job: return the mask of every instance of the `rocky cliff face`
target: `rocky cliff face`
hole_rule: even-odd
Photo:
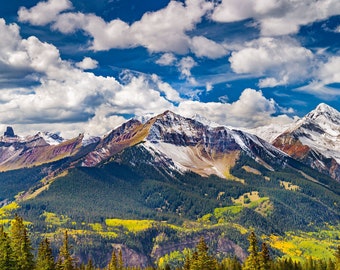
[[[224,127],[220,127],[212,128],[197,121],[177,115],[169,111],[168,111],[156,117],[156,118],[149,131],[149,133],[146,139],[152,143],[159,143],[157,142],[169,143],[178,146],[193,146],[202,145],[206,147],[213,148],[220,152],[237,150],[241,149],[236,142],[231,130]]]
[[[241,247],[234,242],[227,238],[216,233],[211,233],[204,234],[204,239],[215,252],[218,256],[225,257],[229,256],[230,254],[234,254],[240,261],[244,261],[246,259],[247,255],[246,251]],[[194,249],[197,245],[201,237],[188,237],[181,239],[180,243],[177,243],[169,241],[160,244],[156,244],[153,248],[151,254],[151,258],[155,261],[167,254],[168,254],[174,251],[182,251],[187,248],[190,249]]]

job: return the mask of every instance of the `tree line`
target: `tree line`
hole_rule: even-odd
[[[271,259],[269,248],[266,243],[262,243],[260,251],[257,238],[254,232],[251,232],[248,237],[249,245],[247,259],[242,263],[235,257],[230,257],[219,260],[211,253],[203,237],[201,237],[196,247],[191,254],[186,254],[183,264],[174,268],[167,264],[162,268],[152,267],[140,268],[142,267],[127,267],[128,263],[124,262],[121,249],[117,254],[113,251],[109,262],[103,270],[340,270],[340,246],[338,246],[333,259],[326,260],[320,259],[307,258],[303,263],[294,261],[291,258],[287,259]],[[90,258],[86,264],[79,264],[72,255],[72,248],[69,243],[68,234],[66,230],[64,233],[63,241],[56,259],[53,255],[50,241],[46,238],[41,241],[39,245],[37,255],[33,256],[33,249],[28,235],[28,231],[21,217],[16,215],[11,224],[9,232],[5,232],[4,227],[0,225],[0,270],[101,270],[94,265]]]

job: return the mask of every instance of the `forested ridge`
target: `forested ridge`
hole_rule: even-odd
[[[315,259],[311,257],[305,258],[301,261],[294,261],[290,258],[276,258],[271,255],[267,243],[263,241],[260,248],[256,234],[252,231],[248,236],[248,255],[243,263],[235,257],[231,257],[217,258],[214,254],[210,252],[204,237],[201,237],[195,248],[190,250],[177,251],[177,259],[165,261],[160,260],[153,265],[146,267],[128,267],[129,263],[128,258],[123,259],[121,250],[113,250],[110,260],[104,268],[98,268],[93,262],[92,258],[87,258],[87,263],[79,263],[72,253],[74,247],[70,245],[67,229],[64,232],[62,244],[59,248],[58,256],[54,257],[49,239],[45,237],[40,243],[35,256],[27,228],[22,218],[16,214],[7,232],[3,226],[0,226],[0,269],[3,270],[108,270],[137,270],[142,269],[169,270],[173,269],[180,270],[284,270],[340,270],[340,246],[335,250],[333,259]]]

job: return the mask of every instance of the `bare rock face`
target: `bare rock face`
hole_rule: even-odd
[[[232,241],[228,239],[224,238],[220,238],[218,241],[217,249],[217,253],[221,253],[225,255],[231,254],[235,254],[235,255],[239,260],[244,261],[245,261],[248,255],[245,250],[244,250],[238,245]]]
[[[206,241],[210,247],[216,254],[224,256],[228,256],[233,253],[240,261],[244,261],[247,256],[247,252],[241,247],[229,239],[223,236],[219,235],[215,233],[208,233],[204,235],[205,242]],[[152,251],[151,256],[154,261],[156,261],[161,257],[174,251],[178,250],[182,251],[187,248],[194,249],[197,245],[201,237],[193,237],[195,238],[187,237],[182,238],[180,243],[170,241],[155,245]]]
[[[16,137],[14,133],[14,131],[12,127],[8,126],[5,132],[4,131],[4,136],[9,137]]]
[[[113,251],[116,253],[117,257],[120,250],[122,253],[123,261],[129,263],[124,265],[126,267],[146,267],[150,265],[150,262],[146,256],[134,250],[129,248],[125,245],[121,244],[113,244]]]

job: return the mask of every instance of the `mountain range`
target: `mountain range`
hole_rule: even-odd
[[[274,234],[283,235],[290,230],[315,231],[328,224],[338,225],[340,217],[340,113],[326,104],[320,104],[317,108],[292,124],[284,127],[272,126],[245,131],[209,123],[201,117],[186,118],[169,111],[144,120],[131,119],[102,137],[85,138],[82,134],[72,139],[64,139],[56,134],[41,132],[33,136],[19,137],[9,126],[0,140],[0,202],[4,209],[11,205],[33,224],[37,235],[57,232],[60,227],[88,232],[77,239],[86,242],[92,239],[86,249],[96,252],[102,248],[92,242],[99,237],[106,247],[124,242],[127,249],[139,253],[137,261],[145,263],[157,259],[173,249],[184,235],[186,240],[182,248],[194,245],[188,238],[196,239],[199,234],[205,234],[221,252],[234,253],[241,259],[245,256],[245,237],[243,232],[252,228],[267,235]],[[152,226],[137,233],[123,225],[111,226],[113,220],[152,220]],[[227,226],[230,231],[221,233],[221,226]],[[84,250],[79,250],[79,257],[84,257]],[[146,236],[147,232],[152,234],[151,240]],[[176,229],[172,226],[179,226],[185,230]],[[127,237],[124,229],[130,233]],[[227,241],[231,245],[222,245]]]
[[[141,143],[146,150],[156,157],[156,161],[165,163],[173,169],[181,171],[192,171],[204,176],[214,174],[223,178],[228,177],[230,168],[232,168],[240,153],[245,153],[257,161],[270,167],[271,162],[283,163],[292,158],[298,160],[307,165],[340,181],[340,112],[323,103],[302,118],[287,126],[266,126],[245,132],[215,124],[206,123],[202,117],[186,118],[168,111],[142,122],[136,119],[131,119],[102,138],[98,137],[85,138],[82,134],[75,138],[66,140],[55,134],[47,132],[40,132],[33,136],[21,137],[15,135],[12,128],[8,127],[4,134],[0,139],[0,170],[5,171],[45,164],[66,158],[81,159],[81,166],[89,167],[98,165],[128,147]]]

